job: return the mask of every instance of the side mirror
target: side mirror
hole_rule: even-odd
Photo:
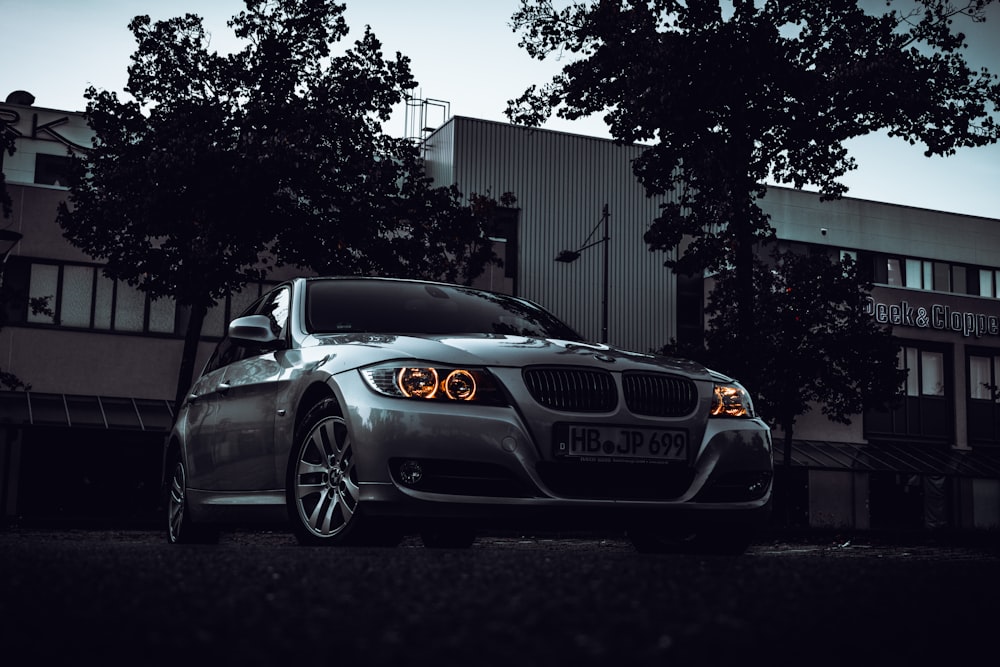
[[[250,347],[279,347],[280,342],[271,329],[271,322],[269,318],[263,315],[251,315],[235,319],[229,325],[229,337],[235,344]]]

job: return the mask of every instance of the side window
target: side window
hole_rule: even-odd
[[[227,325],[227,333],[219,343],[210,358],[206,366],[204,373],[206,374],[240,360],[257,352],[252,352],[241,346],[234,344],[228,335],[228,323]],[[260,312],[261,304],[256,302],[242,312],[239,316]]]
[[[290,302],[290,288],[286,286],[278,289],[266,296],[260,307],[256,310],[256,314],[264,315],[269,318],[272,331],[278,339],[284,339],[287,334]]]

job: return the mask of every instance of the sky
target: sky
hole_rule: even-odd
[[[506,101],[518,97],[528,85],[546,83],[562,66],[557,60],[534,61],[517,45],[518,37],[510,28],[510,18],[520,3],[515,0],[346,0],[350,40],[360,37],[366,24],[371,26],[387,54],[398,51],[409,57],[413,74],[418,82],[417,97],[436,101],[428,108],[426,123],[436,127],[449,114],[505,122]],[[214,48],[225,54],[239,45],[225,22],[243,8],[243,0],[0,0],[0,100],[14,90],[27,90],[35,96],[35,106],[61,110],[84,110],[86,86],[122,92],[135,42],[127,26],[134,15],[147,14],[155,21],[191,13],[202,16]],[[852,140],[847,147],[860,166],[843,179],[850,189],[846,196],[907,206],[1000,219],[1000,145],[964,150],[946,158],[925,158],[921,148],[881,135]],[[976,67],[989,67],[992,73],[1000,74],[1000,4],[993,6],[987,23],[965,27],[971,45],[966,58]],[[552,119],[545,128],[590,136],[610,137],[602,118],[592,117],[575,122]],[[400,136],[417,127],[402,107],[384,129]]]

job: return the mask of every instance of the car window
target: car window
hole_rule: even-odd
[[[415,282],[337,279],[310,281],[307,288],[306,305],[306,327],[312,333],[468,334],[474,333],[515,335],[580,340],[580,336],[549,312],[530,302],[504,295],[467,288]]]
[[[284,286],[265,296],[256,313],[268,317],[272,331],[277,338],[284,339],[287,331],[290,300],[290,287]]]
[[[248,356],[248,350],[241,346],[235,344],[230,338],[228,332],[217,345],[202,374],[206,374],[228,365]],[[257,299],[239,315],[241,317],[250,314],[256,314],[262,307],[262,303],[266,300],[267,295],[261,299]]]

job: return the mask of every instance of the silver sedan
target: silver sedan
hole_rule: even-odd
[[[502,527],[625,531],[639,551],[689,548],[740,553],[770,514],[772,478],[771,436],[767,425],[755,415],[749,393],[734,380],[687,361],[642,354],[586,342],[546,310],[524,299],[447,284],[375,278],[308,278],[280,284],[234,320],[187,397],[164,448],[167,537],[174,543],[214,541],[226,525],[288,523],[301,544],[394,544],[415,533],[430,547],[468,547],[479,529]]]

